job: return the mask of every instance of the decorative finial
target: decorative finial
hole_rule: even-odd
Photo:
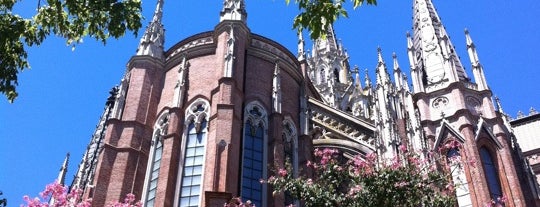
[[[525,117],[524,113],[522,111],[518,111],[517,116],[517,118],[521,118]]]
[[[537,109],[534,109],[532,106],[529,110],[529,115],[534,115],[539,113],[535,110]]]
[[[379,63],[385,62],[384,61],[382,57],[382,50],[379,45],[377,48],[378,55],[378,59]]]
[[[392,58],[393,56],[393,61],[394,71],[400,71],[400,67],[398,62],[396,53],[394,52],[393,51]]]
[[[369,77],[368,69],[366,67],[365,72],[365,85],[369,87],[370,87],[372,86],[371,81]]]
[[[298,60],[301,61],[306,59],[305,55],[304,46],[305,48],[305,43],[303,38],[303,34],[302,31],[298,31]]]

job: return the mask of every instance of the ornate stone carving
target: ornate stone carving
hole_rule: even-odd
[[[210,105],[207,100],[200,98],[199,98],[190,105],[186,110],[186,120],[185,122],[186,128],[193,122],[195,126],[196,132],[200,132],[203,120],[209,116],[209,111]]]
[[[444,97],[439,97],[435,99],[432,103],[432,107],[436,109],[442,109],[446,106],[447,106],[449,102],[448,98]]]
[[[212,37],[211,36],[209,37],[205,37],[194,40],[183,45],[178,48],[167,57],[166,60],[168,60],[177,55],[189,49],[199,46],[213,44],[214,42]]]
[[[467,96],[465,99],[467,107],[472,113],[476,115],[477,114],[482,114],[482,105],[480,101],[476,98],[472,96]]]

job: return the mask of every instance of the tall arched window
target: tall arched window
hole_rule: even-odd
[[[150,152],[150,158],[148,164],[144,187],[145,191],[143,195],[143,201],[145,202],[145,206],[150,207],[154,206],[156,195],[157,188],[159,177],[159,172],[161,164],[161,160],[163,152],[163,137],[167,132],[169,121],[169,112],[165,111],[158,119],[154,126],[154,130],[153,135]]]
[[[200,206],[201,200],[204,166],[204,160],[205,150],[208,128],[208,122],[207,118],[209,113],[209,103],[203,99],[198,99],[190,105],[186,111],[186,116],[184,138],[182,142],[181,162],[180,164],[181,168],[179,171],[179,181],[177,194],[178,196],[178,206],[183,207],[193,207]]]
[[[501,188],[500,182],[496,165],[492,156],[491,155],[490,151],[485,147],[481,147],[479,151],[482,162],[484,169],[486,179],[490,193],[491,197],[494,201],[496,201],[503,196]]]
[[[242,168],[241,191],[241,196],[243,200],[250,200],[257,206],[263,206],[265,187],[260,183],[260,179],[266,178],[266,155],[267,151],[266,144],[266,131],[267,127],[266,114],[265,110],[256,102],[252,102],[245,108],[245,119],[242,156]]]
[[[296,177],[298,176],[298,145],[297,132],[296,127],[291,117],[287,116],[283,121],[282,130],[283,143],[284,149],[285,159],[289,161],[291,165],[292,169],[293,176]],[[299,202],[293,199],[291,195],[285,192],[285,206],[292,204],[299,207]]]
[[[294,123],[290,117],[286,117],[283,121],[283,131],[282,135],[283,139],[285,158],[289,160],[291,164],[293,171],[294,176],[297,176],[298,172],[298,147],[297,132],[296,127]]]
[[[461,163],[461,156],[458,148],[451,148],[447,153],[447,160],[450,166],[453,184],[456,190],[456,196],[459,207],[467,207],[472,206],[472,202],[470,196],[469,188],[465,172]]]

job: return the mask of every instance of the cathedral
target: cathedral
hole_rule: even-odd
[[[298,175],[310,159],[314,148],[336,148],[347,158],[375,153],[382,158],[391,158],[398,154],[400,144],[422,152],[433,151],[450,142],[458,142],[462,145],[457,151],[447,152],[476,160],[452,172],[453,181],[462,186],[456,189],[457,206],[482,206],[502,197],[506,198],[505,206],[536,206],[540,193],[530,167],[524,158],[509,120],[489,87],[472,38],[466,30],[465,35],[473,77],[468,76],[440,19],[431,0],[413,0],[413,31],[406,35],[410,74],[403,73],[395,55],[388,68],[379,47],[376,77],[370,79],[368,72],[349,67],[349,56],[330,25],[326,31],[326,38],[314,40],[310,53],[305,47],[302,34],[298,35],[298,51],[291,52],[279,43],[251,32],[247,22],[247,10],[244,0],[225,0],[214,30],[193,35],[168,48],[164,48],[164,29],[161,22],[164,0],[158,0],[154,15],[138,45],[136,54],[131,57],[119,85],[113,89],[71,186],[82,189],[84,198],[92,198],[94,206],[100,206],[123,199],[124,194],[133,193],[147,206],[221,206],[233,196],[239,196],[262,207],[285,206],[283,200],[275,199],[270,189],[259,180],[269,176],[272,165],[291,161],[294,173]]]

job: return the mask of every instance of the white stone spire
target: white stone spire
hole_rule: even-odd
[[[71,153],[67,153],[63,163],[60,169],[59,174],[57,178],[57,182],[60,184],[64,184],[65,182],[65,177],[67,173],[69,160],[70,154]]]
[[[382,57],[382,51],[380,47],[377,48],[378,54],[378,62],[376,70],[376,80],[377,86],[382,85],[386,85],[390,83],[390,78],[387,70],[386,65],[383,58]]]
[[[414,33],[411,45],[414,49],[414,53],[409,55],[412,65],[423,71],[417,73],[417,75],[422,75],[426,77],[415,77],[422,80],[422,84],[427,87],[438,85],[443,82],[448,82],[469,81],[469,80],[449,38],[445,29],[435,9],[431,0],[414,0],[413,9],[413,25]]]
[[[355,84],[357,89],[360,90],[362,90],[362,86],[361,81],[360,74],[358,66],[355,66],[353,70]]]
[[[315,42],[314,46],[313,47],[313,52],[319,53],[316,55],[323,55],[327,53],[333,53],[330,55],[341,55],[338,46],[334,29],[332,24],[329,24],[326,30],[326,38],[318,38]]]
[[[154,13],[153,19],[147,27],[145,32],[141,39],[136,55],[140,56],[145,55],[151,56],[163,60],[164,58],[164,51],[163,47],[164,43],[164,30],[163,26],[161,22],[162,18],[162,12],[164,0],[158,0],[157,3],[156,9]]]
[[[365,72],[365,85],[366,87],[371,88],[372,86],[371,79],[370,79],[368,70],[366,67]]]
[[[298,55],[297,59],[300,61],[302,61],[306,59],[305,48],[305,42],[303,37],[303,33],[302,32],[298,32]]]
[[[486,80],[483,69],[482,65],[480,63],[476,49],[475,45],[470,36],[469,31],[465,28],[465,32],[467,47],[468,53],[473,69],[473,73],[475,81],[478,87],[478,90],[484,90],[488,89],[487,81]]]
[[[247,19],[247,13],[245,9],[245,1],[243,0],[224,0],[223,4],[223,8],[220,13],[220,22],[222,22],[226,20],[241,21],[245,23]]]
[[[59,184],[64,185],[65,183],[65,177],[67,173],[68,168],[68,164],[70,155],[70,153],[68,152],[60,169],[59,174],[56,181]],[[54,206],[55,202],[55,198],[51,198],[49,201],[49,206]]]
[[[399,89],[404,88],[403,83],[404,85],[403,78],[403,73],[402,73],[398,62],[396,53],[395,52],[392,54],[393,60],[393,64],[394,80],[396,85]],[[406,86],[406,81],[405,84]]]

